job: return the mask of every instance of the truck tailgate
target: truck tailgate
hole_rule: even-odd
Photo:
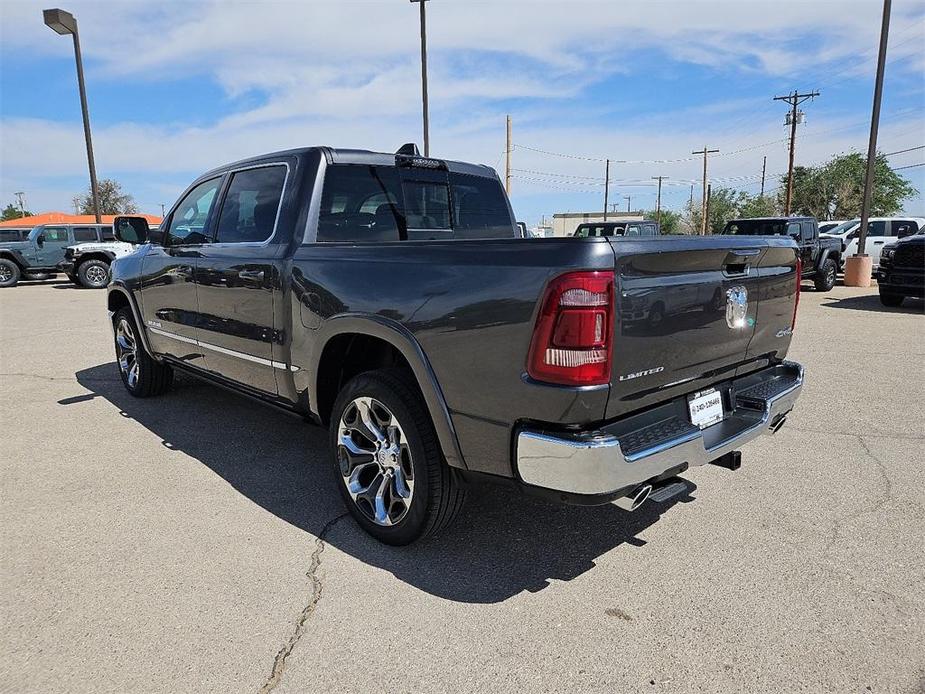
[[[639,239],[611,238],[616,257],[616,313],[611,391],[606,410],[606,418],[614,418],[682,394],[694,392],[718,380],[760,368],[774,355],[784,355],[789,344],[795,297],[797,248],[791,240],[779,237],[747,237],[711,236]]]

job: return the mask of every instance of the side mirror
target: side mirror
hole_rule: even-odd
[[[113,231],[116,239],[123,242],[138,245],[148,243],[150,238],[150,232],[147,220],[143,217],[133,216],[116,216],[113,222]]]
[[[36,239],[36,243],[39,248],[43,247],[45,242],[45,236],[44,234],[40,234]]]

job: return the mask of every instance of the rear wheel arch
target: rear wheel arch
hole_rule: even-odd
[[[16,254],[9,251],[0,251],[0,258],[8,260],[12,262],[17,265],[22,273],[25,273],[27,269],[26,265],[24,265],[22,261]]]
[[[451,466],[465,468],[456,433],[443,395],[429,362],[414,337],[400,326],[371,317],[350,317],[328,320],[327,329],[322,328],[318,343],[320,347],[314,369],[313,392],[309,392],[309,401],[314,412],[323,423],[328,423],[333,405],[341,388],[354,377],[363,372],[385,368],[404,368],[409,371],[422,397],[433,422],[445,458]]]

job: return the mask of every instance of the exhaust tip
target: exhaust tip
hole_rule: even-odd
[[[615,504],[621,509],[632,512],[639,508],[649,497],[652,491],[652,486],[647,484],[639,487],[629,494],[614,501]]]
[[[771,433],[776,434],[784,425],[786,423],[787,417],[786,415],[782,415],[782,416],[778,418],[776,422],[771,426]]]

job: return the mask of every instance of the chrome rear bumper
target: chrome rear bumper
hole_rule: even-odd
[[[736,449],[760,435],[776,433],[798,398],[803,384],[803,367],[793,362],[784,362],[779,365],[718,385],[724,396],[727,413],[723,421],[702,430],[690,424],[684,411],[686,400],[679,400],[592,431],[573,433],[549,432],[529,428],[520,430],[516,436],[515,462],[521,480],[529,485],[576,495],[608,495],[641,484],[685,464],[689,467],[706,464]]]

